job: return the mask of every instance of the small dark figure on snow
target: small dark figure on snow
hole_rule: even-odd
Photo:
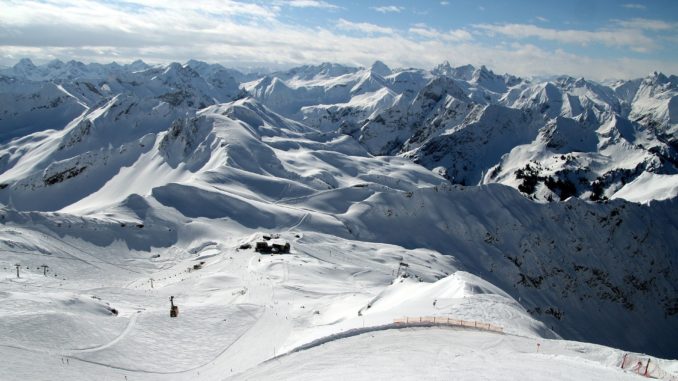
[[[175,306],[173,302],[174,296],[170,296],[170,301],[171,305],[170,312],[170,317],[177,317],[179,312],[178,307],[179,306]]]

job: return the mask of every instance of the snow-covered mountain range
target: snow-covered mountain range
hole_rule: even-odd
[[[88,379],[88,375],[131,376],[220,379],[231,376],[256,379],[277,377],[274,363],[256,366],[277,355],[357,329],[383,327],[404,316],[449,316],[504,326],[508,347],[524,345],[523,339],[545,343],[553,351],[552,366],[564,368],[572,356],[590,361],[590,378],[627,377],[617,366],[625,352],[562,340],[584,341],[663,357],[678,358],[678,242],[678,77],[655,73],[643,79],[604,84],[565,76],[543,82],[496,74],[484,67],[440,65],[433,70],[393,69],[378,61],[366,69],[327,63],[263,75],[249,74],[198,61],[152,67],[140,61],[127,65],[54,61],[38,67],[26,59],[0,73],[0,262],[0,356],[17,364],[2,379],[40,378],[38,370],[56,367],[55,353],[78,365],[58,370],[63,377]],[[292,245],[291,255],[268,256],[247,249],[266,233],[276,233]],[[175,322],[166,317],[168,296],[174,294],[183,311]],[[27,353],[41,358],[42,367],[33,368],[23,360]],[[42,264],[50,266],[52,276],[43,276]],[[662,365],[677,370],[676,362]]]
[[[140,61],[125,65],[54,61],[38,67],[26,58],[2,73],[2,113],[0,138],[5,141],[44,129],[62,130],[85,110],[93,111],[105,107],[137,107],[140,111],[130,109],[132,120],[143,109],[152,109],[161,100],[170,108],[162,117],[142,112],[162,126],[179,114],[192,113],[207,106],[249,96],[276,113],[322,131],[340,131],[355,137],[372,155],[400,155],[437,172],[455,184],[470,185],[499,183],[511,186],[537,200],[552,201],[574,196],[594,201],[620,197],[636,202],[676,196],[678,111],[676,100],[678,77],[655,73],[646,78],[603,85],[583,78],[561,77],[542,82],[496,74],[484,67],[440,65],[432,70],[404,69],[393,70],[378,61],[369,68],[356,68],[333,64],[301,67],[260,77],[197,61],[153,68]],[[117,96],[115,103],[103,106]]]

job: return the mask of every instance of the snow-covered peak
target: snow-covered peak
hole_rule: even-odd
[[[222,72],[226,70],[222,65],[218,64],[209,64],[203,61],[194,60],[190,60],[186,62],[185,66],[189,67],[199,73],[203,78],[208,79],[215,75],[215,73]]]
[[[294,78],[300,80],[309,80],[317,78],[329,78],[341,76],[347,74],[354,73],[359,70],[356,68],[334,63],[325,62],[319,65],[306,65],[294,68],[284,72],[275,74],[275,75],[284,79],[290,79]]]
[[[196,78],[200,75],[188,65],[183,65],[177,62],[173,62],[165,67],[162,73],[162,77],[169,81],[183,81],[187,79]]]
[[[46,64],[46,68],[50,69],[51,70],[58,70],[64,67],[65,63],[62,61],[58,59],[55,59],[50,61]]]
[[[15,69],[19,69],[23,70],[28,69],[35,69],[36,67],[30,58],[22,58],[13,66]]]
[[[486,89],[496,93],[504,93],[507,89],[504,77],[497,75],[492,71],[488,69],[483,65],[474,71],[472,77],[469,82],[473,83]]]
[[[377,60],[371,65],[370,70],[372,72],[382,77],[385,77],[391,74],[392,74],[392,70],[384,63],[381,61]]]
[[[138,59],[129,64],[125,65],[125,67],[129,70],[133,72],[146,70],[151,67],[150,66],[140,59]]]
[[[431,71],[433,74],[438,75],[447,75],[452,69],[450,62],[446,60],[434,67]]]
[[[359,94],[377,91],[381,89],[388,88],[387,83],[381,75],[370,69],[370,70],[365,72],[360,78],[356,84],[350,90],[351,94]]]
[[[669,83],[670,83],[669,79],[666,75],[661,72],[657,72],[655,71],[646,77],[643,82],[648,85],[663,85]]]
[[[453,77],[468,81],[472,80],[474,73],[478,70],[472,65],[468,64],[457,67],[453,68],[451,73],[448,75]]]
[[[27,58],[23,58],[11,68],[5,71],[5,73],[19,77],[30,79],[35,79],[38,75],[37,68],[31,60]]]
[[[432,73],[435,75],[447,76],[467,81],[471,81],[473,78],[473,76],[477,69],[473,66],[469,64],[456,67],[452,67],[448,61],[446,61],[439,65],[432,70]]]

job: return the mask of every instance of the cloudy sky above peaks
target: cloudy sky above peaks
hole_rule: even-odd
[[[128,62],[139,58],[151,63],[182,62],[193,58],[239,68],[266,67],[275,69],[327,61],[365,66],[378,59],[392,66],[430,68],[447,59],[452,65],[483,64],[495,70],[524,76],[566,74],[596,79],[640,77],[656,70],[678,75],[678,1],[573,0],[569,1],[473,0],[424,1],[256,0],[133,0],[109,1],[87,0],[0,0],[0,65],[11,66],[24,56],[41,63],[54,59],[90,62]]]

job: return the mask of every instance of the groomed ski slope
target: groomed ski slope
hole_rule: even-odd
[[[218,243],[206,242],[174,257],[168,251],[145,267],[137,265],[133,256],[112,258],[105,254],[88,254],[90,247],[74,250],[70,240],[42,235],[39,242],[48,243],[53,251],[69,246],[79,258],[58,255],[51,267],[71,270],[54,277],[41,275],[40,270],[24,269],[21,278],[2,276],[0,299],[0,354],[4,364],[0,371],[0,380],[86,380],[97,379],[188,380],[253,379],[408,379],[412,378],[511,379],[634,379],[617,368],[625,352],[595,345],[546,338],[557,337],[499,289],[471,274],[455,270],[450,259],[430,250],[407,250],[391,245],[365,243],[294,230],[281,235],[295,245],[291,255],[270,256],[233,248],[256,236],[245,235]],[[507,334],[448,327],[394,329],[393,318],[419,315],[460,317],[501,325]],[[410,262],[410,274],[422,277],[422,281],[395,276],[400,261]],[[168,296],[174,295],[181,312],[178,318],[170,319]],[[204,261],[203,269],[187,272],[187,267]],[[36,234],[26,230],[14,232],[19,236]],[[112,316],[107,307],[117,308],[119,316]],[[437,281],[432,274],[451,273]],[[305,348],[306,343],[323,343]]]
[[[570,380],[637,380],[642,377],[622,372],[615,368],[616,352],[608,348],[578,343],[552,340],[537,340],[520,337],[461,329],[432,327],[428,328],[407,328],[370,332],[357,336],[330,342],[324,345],[271,360],[257,368],[232,378],[238,380],[338,380],[406,380],[415,379],[438,380],[543,380],[547,379]]]

